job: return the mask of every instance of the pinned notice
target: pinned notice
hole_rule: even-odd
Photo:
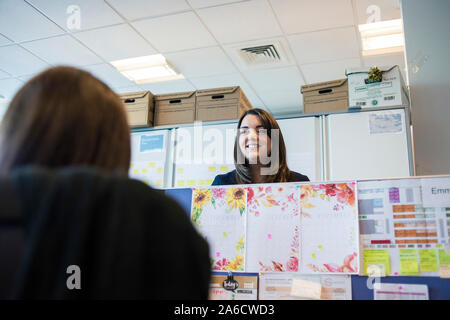
[[[403,116],[402,111],[388,111],[380,113],[374,113],[369,115],[369,130],[370,134],[378,134],[389,133],[387,134],[396,133],[401,133],[404,131],[402,117]]]
[[[447,177],[443,178],[433,178],[421,179],[423,205],[423,207],[450,207],[450,178]]]
[[[162,135],[141,135],[140,140],[140,149],[139,147],[140,152],[161,152],[163,149],[164,139],[164,135],[160,134]]]

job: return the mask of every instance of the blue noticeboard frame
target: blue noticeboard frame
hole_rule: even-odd
[[[392,283],[415,284],[423,284],[428,286],[430,300],[450,300],[450,279],[444,279],[437,277],[426,277],[404,276],[398,276],[394,277],[390,276],[391,277],[384,277],[380,278],[380,283]],[[352,275],[351,277],[352,285],[352,300],[373,300],[374,297],[373,290],[369,289],[367,285],[367,281],[368,277]],[[192,189],[188,188],[184,188],[180,189],[166,189],[165,194],[173,199],[185,210],[188,215],[190,215],[192,194]],[[244,275],[245,273],[232,273],[238,275]],[[255,273],[251,273],[252,276]]]

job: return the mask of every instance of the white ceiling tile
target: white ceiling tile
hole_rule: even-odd
[[[216,6],[233,3],[239,2],[250,1],[248,0],[187,0],[190,5],[194,8],[200,8]]]
[[[29,75],[25,75],[18,77],[17,78],[21,81],[25,83],[29,81],[32,78],[38,74],[31,74]]]
[[[160,16],[183,11],[191,10],[191,9],[185,0],[116,0],[107,0],[108,4],[109,3],[117,10],[128,20],[133,20],[141,18],[150,17]]]
[[[58,26],[48,19],[35,9],[24,1],[10,0],[0,0],[0,27],[1,33],[10,39],[16,42],[28,41],[62,34],[64,32]]]
[[[232,73],[238,72],[228,58],[219,47],[210,47],[208,48],[197,49],[186,51],[166,54],[167,61],[172,64],[175,68],[187,78]]]
[[[123,25],[112,26],[83,32],[75,33],[74,36],[99,55],[106,60],[110,61],[128,58],[155,54],[156,52],[140,35],[127,24],[121,24]]]
[[[10,78],[11,76],[11,75],[1,70],[0,71],[0,79]]]
[[[18,76],[30,74],[37,73],[50,66],[49,65],[36,57],[34,55],[22,48],[17,45],[10,46],[0,47],[0,69],[5,71],[13,76]]]
[[[279,20],[283,31],[287,34],[300,33],[346,26],[350,26],[354,25],[353,13],[351,0],[321,0],[317,1],[305,0],[270,0],[275,13]]]
[[[356,31],[354,27],[348,27],[331,30],[314,32],[287,36],[294,54],[296,56],[298,64],[302,65],[302,64],[351,58],[359,57],[359,49],[356,35]]]
[[[377,55],[367,56],[363,56],[363,66],[370,67],[378,66],[379,67],[398,65],[401,71],[404,81],[407,82],[406,71],[407,73],[405,62],[405,57],[403,52],[399,53],[391,54]]]
[[[2,35],[0,33],[0,46],[9,45],[9,44],[13,44],[14,43]]]
[[[81,68],[91,73],[112,88],[127,87],[135,84],[129,80],[118,71],[112,66],[108,64],[97,64],[99,65],[84,66]]]
[[[230,43],[279,36],[282,32],[270,7],[266,1],[255,0],[251,1],[203,9],[197,11],[200,17],[215,36],[217,40],[223,43]]]
[[[78,66],[102,63],[103,61],[76,40],[68,35],[64,35],[62,36],[55,37],[24,43],[22,45],[23,47],[50,64],[55,65],[69,65]]]
[[[9,105],[9,103],[3,102],[1,102],[0,105],[0,122],[2,118],[3,120],[3,117],[5,113],[6,112]]]
[[[281,68],[267,69],[245,72],[246,77],[256,92],[263,102],[275,114],[277,109],[291,109],[300,108],[301,100],[300,88],[304,83],[304,82],[297,67],[285,67]]]
[[[17,92],[22,86],[23,82],[13,78],[9,78],[11,79],[6,79],[0,80],[0,95],[1,95],[9,100],[13,100],[12,99]]]
[[[357,14],[358,24],[365,24],[374,22],[378,21],[382,21],[396,19],[400,19],[401,17],[400,5],[399,0],[359,0],[355,1]]]
[[[206,77],[192,78],[189,79],[194,85],[197,89],[205,89],[225,87],[232,86],[240,86],[253,107],[262,107],[265,105],[263,103],[251,88],[248,83],[238,72],[233,74],[229,74],[213,76]]]
[[[56,1],[42,0],[28,0],[31,4],[41,11],[61,27],[70,32],[94,28],[116,24],[123,23],[123,19],[109,6],[102,0],[60,0]],[[75,22],[78,16],[80,17],[79,30]],[[78,11],[74,11],[75,7],[77,7]]]
[[[152,94],[163,94],[179,92],[193,91],[197,90],[190,84],[190,82],[185,79],[181,79],[183,80],[179,80],[162,82],[147,84],[140,84],[140,87],[145,90],[148,90],[152,92]]]
[[[158,50],[163,53],[168,52],[212,46],[217,44],[213,37],[211,35],[192,11],[183,13],[156,18],[141,20],[133,23],[133,26]]]
[[[308,84],[327,81],[342,79],[346,79],[345,70],[348,68],[361,67],[361,62],[359,58],[355,59],[347,59],[329,62],[317,63],[305,65],[301,65],[301,69],[305,77]]]

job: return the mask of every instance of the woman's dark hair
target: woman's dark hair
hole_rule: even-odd
[[[239,144],[240,127],[243,120],[247,115],[253,115],[258,116],[261,121],[263,126],[267,130],[267,134],[271,139],[272,135],[272,129],[277,129],[279,134],[278,153],[278,169],[275,175],[267,175],[264,181],[265,183],[274,182],[288,182],[290,171],[287,165],[286,156],[286,150],[284,140],[279,125],[273,116],[266,111],[258,108],[250,109],[240,116],[237,128],[238,128],[234,148],[234,161],[236,169],[236,182],[239,184],[247,184],[253,182],[248,162],[245,158],[240,149]],[[238,161],[238,159],[245,159],[244,164],[243,161]]]
[[[29,165],[35,165],[47,167],[61,167],[75,165],[90,165],[101,169],[106,172],[117,171],[127,174],[130,162],[130,135],[125,108],[118,96],[105,84],[87,72],[71,67],[55,67],[44,71],[27,82],[14,97],[7,110],[0,126],[0,172],[7,172],[17,167]]]

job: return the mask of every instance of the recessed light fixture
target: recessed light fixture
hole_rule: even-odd
[[[396,19],[394,20],[383,21],[372,23],[359,25],[359,31],[361,36],[362,46],[362,53],[364,56],[369,55],[373,55],[400,52],[404,51],[404,39],[401,19]]]
[[[126,77],[137,84],[141,84],[159,82],[174,80],[184,79],[183,75],[176,72],[176,71],[166,60],[164,56],[160,54],[145,56],[118,60],[110,62],[114,67]]]

